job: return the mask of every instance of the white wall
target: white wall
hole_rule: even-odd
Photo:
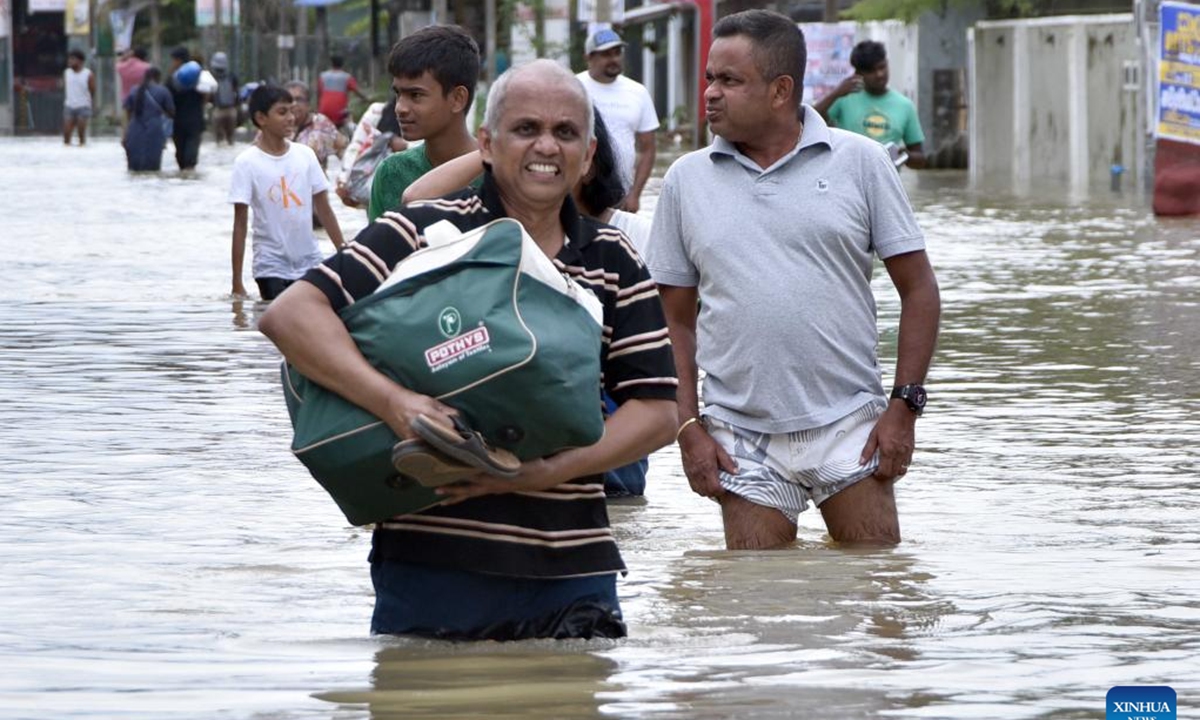
[[[1119,163],[1140,180],[1139,145],[1144,123],[1138,110],[1142,91],[1124,85],[1124,63],[1138,60],[1139,50],[1132,14],[1118,14],[980,22],[970,32],[970,172],[974,182],[1010,181],[1018,190],[1055,186],[1080,195],[1095,186],[1110,184],[1112,166]]]

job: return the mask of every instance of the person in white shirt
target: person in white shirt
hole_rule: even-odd
[[[263,300],[272,300],[324,258],[313,232],[314,211],[337,249],[343,246],[342,232],[328,200],[329,183],[311,147],[288,140],[294,131],[293,98],[287,90],[273,85],[262,85],[251,94],[248,106],[252,121],[260,130],[258,140],[235,160],[229,199],[234,206],[234,220],[232,236],[232,293],[234,297],[246,297],[242,274],[249,210],[253,208],[253,275]]]
[[[63,134],[64,144],[71,145],[71,135],[77,130],[80,146],[86,144],[86,129],[92,113],[93,98],[95,91],[95,79],[90,69],[84,66],[85,56],[82,51],[75,49],[68,54],[68,66],[64,71],[64,115]]]
[[[643,85],[623,75],[623,52],[626,44],[613,29],[603,29],[589,36],[584,45],[589,69],[576,75],[583,83],[595,107],[602,116],[610,133],[620,175],[627,194],[618,208],[636,214],[640,205],[640,196],[652,171],[656,154],[655,133],[659,126],[659,120],[650,94]]]

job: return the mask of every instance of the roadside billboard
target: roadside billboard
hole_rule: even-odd
[[[1159,139],[1166,139],[1200,145],[1200,6],[1173,2],[1163,2],[1160,7],[1160,33],[1158,67],[1159,90],[1156,135]]]

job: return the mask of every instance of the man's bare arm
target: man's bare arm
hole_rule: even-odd
[[[863,87],[863,80],[861,75],[855,74],[846,78],[837,86],[814,104],[814,108],[822,117],[827,123],[831,123],[828,112],[836,100],[844,96],[853,92],[861,91]]]
[[[928,371],[936,345],[940,320],[940,293],[934,272],[925,251],[918,251],[889,258],[883,262],[902,302],[897,347],[897,362],[894,375],[895,384],[900,385],[923,382]]]
[[[678,424],[682,424],[691,418],[699,416],[698,371],[695,356],[696,350],[696,323],[698,312],[698,290],[694,287],[667,286],[659,284],[659,290],[670,335],[679,385],[677,391]]]
[[[704,497],[718,497],[725,493],[719,482],[719,471],[736,472],[737,464],[710,435],[698,419],[700,410],[698,384],[698,367],[696,361],[696,323],[698,312],[698,290],[694,287],[660,286],[659,288],[671,337],[679,383],[677,391],[677,439],[686,476],[693,491]]]
[[[909,157],[904,164],[911,168],[918,169],[926,167],[927,162],[923,151],[923,147],[922,143],[915,143],[906,146],[905,151]]]
[[[888,258],[883,262],[901,299],[901,312],[897,348],[897,360],[892,382],[896,386],[924,383],[936,345],[940,314],[940,294],[932,268],[924,250]],[[879,461],[876,477],[885,481],[902,477],[907,471],[915,450],[915,427],[917,417],[902,399],[893,399],[877,422],[863,449],[861,458],[864,463],[878,451]]]
[[[322,225],[328,234],[335,248],[340,249],[344,246],[343,235],[337,218],[330,205],[327,190],[313,195],[314,209]]]
[[[636,150],[635,173],[632,186],[622,204],[624,210],[635,214],[640,207],[640,200],[641,194],[652,172],[656,154],[656,135],[654,131],[648,131],[635,134]]]
[[[434,399],[411,391],[397,384],[370,365],[360,351],[341,320],[334,311],[324,293],[311,283],[301,281],[295,283],[273,301],[259,321],[259,328],[279,349],[287,360],[305,376],[386,422],[398,436],[405,438],[415,437],[410,423],[421,412],[448,420],[454,410]]]
[[[437,198],[466,187],[477,177],[483,173],[484,167],[479,151],[474,151],[443,163],[415,180],[402,193],[402,202],[406,204],[419,200]]]

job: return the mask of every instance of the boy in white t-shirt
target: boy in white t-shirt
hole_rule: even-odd
[[[92,115],[93,101],[97,81],[89,68],[85,67],[85,55],[81,50],[72,49],[68,57],[68,66],[63,75],[64,93],[64,115],[63,134],[64,144],[70,145],[72,133],[77,131],[80,146],[86,145],[86,131],[89,119]]]
[[[324,259],[313,233],[313,211],[338,249],[343,245],[342,233],[328,200],[329,182],[310,147],[289,141],[294,131],[291,94],[285,89],[271,84],[255,88],[248,101],[248,111],[260,134],[255,143],[235,160],[229,199],[235,205],[232,238],[232,292],[235,297],[247,296],[242,278],[249,209],[253,208],[253,274],[263,300],[271,300]]]

